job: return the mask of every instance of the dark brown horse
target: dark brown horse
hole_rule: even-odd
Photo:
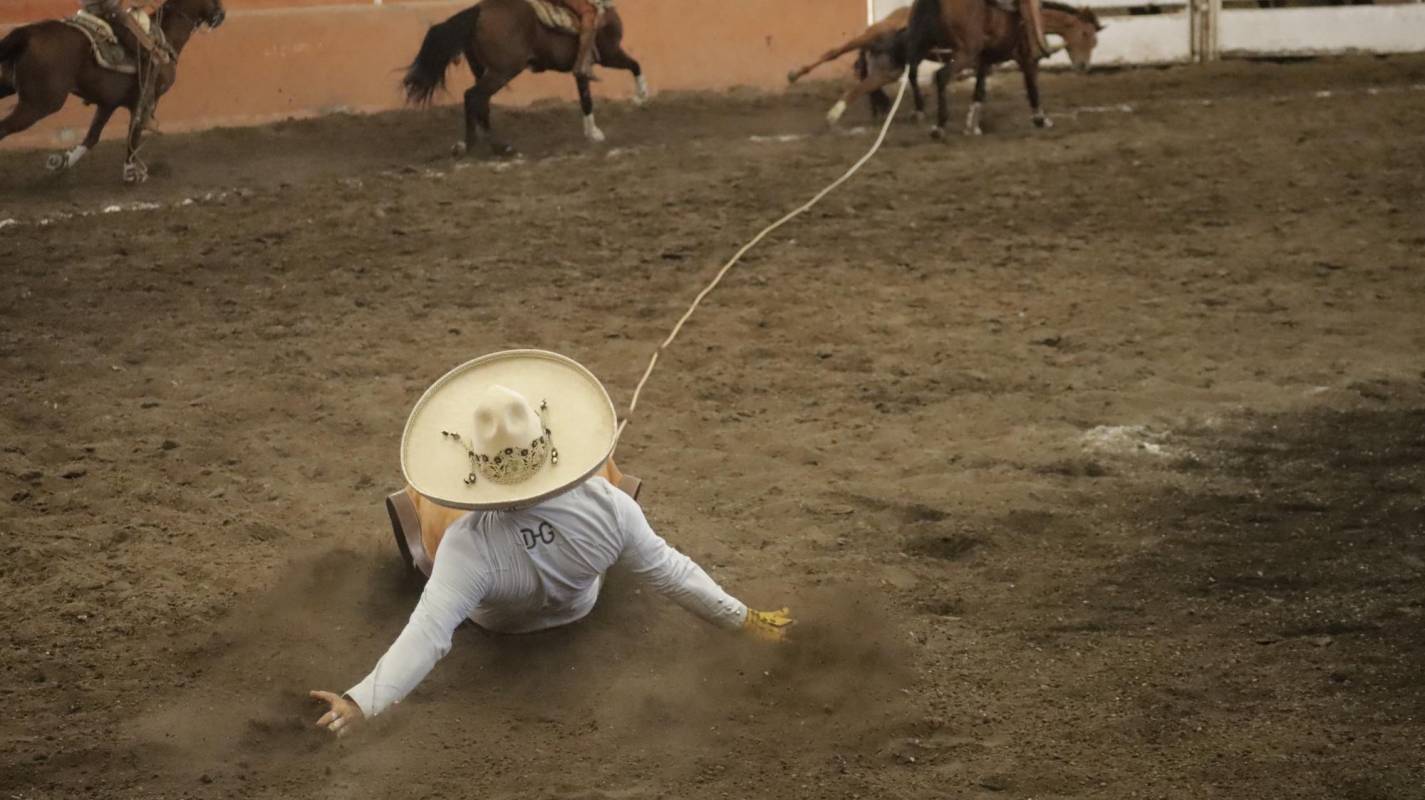
[[[136,76],[101,68],[85,34],[68,25],[52,20],[16,28],[0,42],[0,99],[18,93],[18,105],[0,123],[0,139],[29,128],[38,121],[60,110],[71,93],[78,96],[87,104],[96,106],[94,118],[83,142],[71,150],[49,156],[48,165],[52,171],[71,168],[96,145],[105,126],[118,108],[126,108],[132,117],[140,99],[141,84]],[[175,52],[180,53],[199,26],[219,27],[226,16],[221,0],[169,0],[156,14],[156,23]],[[138,183],[146,179],[148,170],[136,157],[143,131],[141,125],[130,125],[124,171],[125,182]],[[159,66],[155,89],[160,97],[174,84],[178,62]]]
[[[1023,74],[1033,122],[1037,127],[1050,127],[1052,123],[1042,109],[1037,83],[1039,58],[1048,54],[1039,0],[1018,0],[1015,11],[1007,11],[994,0],[915,0],[905,34],[905,63],[915,65],[934,56],[937,51],[948,52],[946,63],[934,75],[938,103],[936,124],[931,130],[932,137],[942,138],[948,118],[946,88],[956,74],[973,69],[976,74],[975,103],[966,124],[968,130],[978,130],[978,113],[984,99],[985,77],[995,64],[1012,59],[1017,62]]]
[[[464,54],[477,83],[464,93],[465,139],[453,148],[457,158],[475,147],[484,137],[496,155],[510,154],[514,149],[494,136],[490,126],[489,107],[492,96],[526,69],[538,72],[549,70],[572,72],[577,54],[577,36],[544,26],[528,0],[485,0],[431,28],[403,81],[409,103],[427,105],[437,88],[443,87],[448,68]],[[647,86],[639,63],[622,49],[623,26],[617,11],[609,7],[595,40],[597,65],[631,71],[636,81],[635,102],[641,104],[647,99]],[[601,143],[605,138],[594,122],[592,98],[588,79],[575,75],[587,139]]]

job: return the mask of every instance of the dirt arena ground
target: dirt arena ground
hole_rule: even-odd
[[[309,688],[348,689],[398,632],[419,590],[400,574],[380,498],[400,485],[395,453],[408,406],[446,367],[495,348],[538,345],[580,357],[625,401],[651,349],[734,246],[832,179],[870,144],[870,133],[814,135],[834,90],[817,84],[787,95],[660,96],[650,109],[604,105],[605,148],[585,147],[572,106],[497,112],[524,160],[450,162],[458,122],[449,109],[164,137],[148,149],[155,179],[135,192],[118,185],[119,147],[106,143],[71,176],[44,176],[41,153],[0,153],[0,307],[0,615],[0,795],[6,798],[428,798],[1425,797],[1425,258],[1425,57],[1051,75],[1044,90],[1057,127],[1034,131],[1013,74],[994,87],[984,138],[929,142],[921,125],[902,124],[856,180],[753,253],[704,307],[656,373],[619,460],[649,482],[644,504],[658,530],[754,606],[790,605],[801,619],[795,643],[773,650],[723,636],[617,575],[591,619],[569,629],[514,639],[462,628],[452,653],[402,707],[340,744],[313,730]]]

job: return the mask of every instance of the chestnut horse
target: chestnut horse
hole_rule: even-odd
[[[487,139],[495,155],[508,155],[514,149],[494,136],[490,126],[489,107],[491,97],[527,68],[537,72],[552,70],[572,73],[578,51],[578,36],[544,26],[528,0],[485,0],[430,28],[403,81],[409,103],[427,105],[437,88],[444,87],[446,71],[463,53],[477,82],[464,95],[466,138],[452,149],[457,158],[474,148],[482,138]],[[630,71],[635,77],[636,92],[634,102],[641,105],[648,98],[647,85],[638,62],[622,49],[623,24],[615,8],[609,7],[595,38],[596,64]],[[601,143],[605,137],[595,124],[588,78],[575,75],[587,139]]]
[[[984,78],[994,64],[1013,58],[1022,71],[1034,125],[1041,128],[1053,125],[1041,107],[1037,83],[1038,59],[1048,54],[1039,0],[1019,0],[1016,12],[1007,11],[992,0],[914,0],[905,35],[905,64],[914,65],[931,57],[938,50],[949,51],[948,62],[933,75],[937,97],[937,118],[930,135],[942,138],[948,118],[946,90],[953,76],[963,71],[975,70],[977,78],[974,103],[965,127],[972,132],[979,131],[978,116],[984,97]]]
[[[132,118],[140,98],[141,85],[137,76],[108,70],[98,65],[87,35],[62,22],[50,20],[17,28],[0,41],[0,99],[18,93],[19,103],[0,124],[0,139],[29,128],[38,121],[60,110],[71,93],[97,108],[84,142],[69,151],[50,155],[47,166],[53,171],[71,168],[98,143],[101,134],[116,109],[126,107]],[[217,29],[226,17],[221,0],[170,0],[156,12],[155,21],[175,53],[181,53],[195,31],[203,25]],[[141,125],[130,125],[123,179],[130,183],[140,183],[147,178],[147,169],[136,157],[143,131]],[[159,66],[155,90],[161,97],[176,81],[177,62]]]
[[[835,125],[848,106],[864,95],[869,94],[873,116],[878,116],[888,110],[891,103],[882,88],[899,78],[906,65],[906,41],[905,28],[910,8],[904,7],[895,11],[860,35],[825,53],[819,60],[789,73],[789,80],[794,80],[818,66],[855,49],[860,51],[855,67],[858,82],[845,93],[827,114],[828,124]],[[1099,33],[1105,27],[1091,9],[1082,9],[1052,0],[1043,0],[1042,13],[1046,34],[1059,36],[1064,42],[1061,48],[1067,51],[1072,67],[1082,73],[1089,69]],[[917,68],[912,66],[911,87],[917,118],[923,117],[924,101],[917,79]],[[984,71],[980,71],[977,84],[978,101],[983,102]],[[967,133],[980,133],[976,126],[967,129]],[[932,60],[941,61],[942,57],[936,54]]]

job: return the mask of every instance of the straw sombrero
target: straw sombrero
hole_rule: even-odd
[[[597,471],[612,454],[617,422],[613,405],[604,387],[592,373],[570,358],[543,350],[512,350],[487,355],[458,366],[437,380],[418,400],[407,421],[401,444],[401,465],[406,480],[416,491],[443,506],[476,510],[524,508],[579,484]]]

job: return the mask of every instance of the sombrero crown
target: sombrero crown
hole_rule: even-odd
[[[401,444],[401,466],[407,481],[416,491],[443,506],[470,509],[503,509],[524,507],[560,493],[592,476],[612,454],[617,420],[611,400],[601,383],[585,367],[564,356],[541,350],[511,350],[487,355],[456,367],[434,383],[417,402],[408,419]]]

